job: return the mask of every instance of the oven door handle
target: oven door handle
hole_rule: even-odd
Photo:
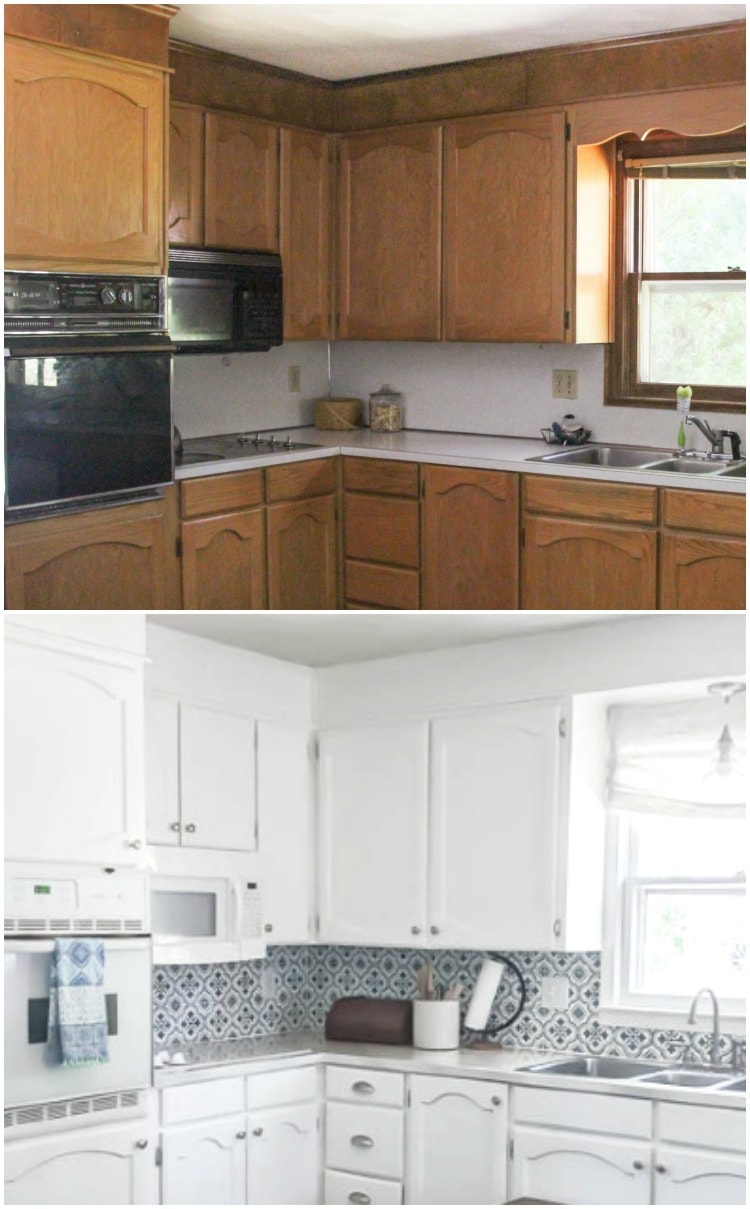
[[[20,359],[108,353],[139,353],[172,352],[174,347],[167,333],[103,333],[94,335],[90,333],[55,335],[44,337],[22,337],[6,333],[4,347],[5,359]]]

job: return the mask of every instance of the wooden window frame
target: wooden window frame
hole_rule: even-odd
[[[705,152],[745,151],[745,129],[723,135],[683,138],[661,132],[659,136],[642,141],[630,135],[619,138],[615,178],[614,343],[607,347],[605,405],[674,409],[676,384],[641,383],[637,379],[638,293],[640,280],[745,280],[745,271],[732,271],[725,273],[642,273],[640,267],[639,189],[629,190],[624,168],[624,160],[628,152],[638,157],[691,154],[699,149]],[[699,410],[744,413],[746,396],[745,387],[717,387],[693,386],[692,407]],[[634,271],[627,271],[632,262]]]

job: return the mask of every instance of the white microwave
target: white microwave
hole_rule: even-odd
[[[153,849],[156,867],[150,878],[150,907],[153,942],[153,959],[155,964],[205,964],[255,959],[265,955],[260,886],[257,873],[257,857],[216,852],[187,853],[182,851]]]

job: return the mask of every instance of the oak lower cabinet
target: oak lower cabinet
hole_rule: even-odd
[[[409,1077],[409,1103],[407,1111],[405,1203],[423,1205],[498,1205],[506,1202],[508,1088],[504,1085],[476,1080],[417,1075]]]
[[[745,1141],[745,1111],[669,1103],[659,1103],[656,1108],[657,1120],[654,1159],[654,1204],[679,1205],[701,1204],[708,1205],[746,1204]]]
[[[745,609],[745,545],[746,501],[744,496],[727,495],[716,492],[695,492],[668,488],[662,494],[662,531],[660,537],[660,608],[679,610]]]
[[[5,565],[6,609],[77,610],[169,609],[182,607],[177,539],[177,497],[173,488],[168,488],[163,497],[151,501],[90,510],[65,516],[8,525],[5,531]]]
[[[166,74],[157,68],[9,37],[6,41],[5,103],[6,122],[5,197],[5,268],[156,274],[164,272],[164,125]]]
[[[235,1077],[165,1089],[161,1094],[162,1152],[161,1203],[169,1205],[211,1204],[216,1205],[246,1204],[247,1119],[245,1113],[244,1079]]]
[[[331,457],[271,467],[266,470],[266,514],[268,589],[268,608],[286,610],[331,610],[336,608],[338,600],[337,547],[336,468]]]
[[[524,477],[523,490],[521,608],[534,610],[605,609],[654,609],[657,605],[657,488],[529,475]]]
[[[402,1204],[405,1154],[404,1114],[405,1094],[405,1077],[401,1073],[364,1068],[327,1066],[326,1071],[325,1204]]]
[[[420,533],[419,466],[415,463],[373,458],[343,457],[344,516],[343,534],[345,605],[385,609],[418,609],[420,605]]]
[[[245,610],[266,609],[266,552],[263,471],[253,470],[183,480],[181,484],[183,606],[187,609],[220,609]]]
[[[519,544],[518,540],[519,476],[505,472],[432,465],[422,467],[423,483],[422,524],[422,609],[514,609],[518,607]]]

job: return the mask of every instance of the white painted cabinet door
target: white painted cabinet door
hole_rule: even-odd
[[[256,845],[255,727],[253,720],[242,714],[206,706],[180,703],[180,776],[182,843],[190,847],[245,851],[253,851]]]
[[[299,943],[309,940],[311,931],[312,887],[314,841],[312,821],[312,784],[309,749],[310,738],[308,730],[258,722],[258,797],[259,841],[264,937],[271,944]]]
[[[162,1135],[162,1205],[222,1205],[245,1204],[246,1168],[246,1120],[243,1114],[165,1130]]]
[[[514,1126],[511,1196],[515,1198],[528,1198],[580,1205],[644,1205],[650,1203],[650,1180],[651,1148],[649,1142],[537,1127]]]
[[[410,1080],[411,1102],[407,1111],[406,1172],[405,1203],[410,1204],[435,1205],[439,1204],[462,1205],[504,1204],[506,1200],[507,1109],[508,1089],[503,1085],[481,1081],[427,1076],[413,1076]]]
[[[174,846],[180,844],[181,828],[179,772],[179,704],[176,699],[158,694],[147,694],[145,706],[146,760],[146,830],[148,843]]]
[[[5,1204],[36,1205],[153,1205],[158,1203],[158,1175],[155,1139],[144,1121],[112,1126],[88,1127],[51,1136],[7,1143],[5,1147]]]
[[[115,656],[112,661],[10,640],[6,646],[5,746],[5,859],[138,864],[145,837],[143,778],[143,689],[141,664]]]
[[[364,944],[420,945],[424,942],[427,854],[426,849],[429,733],[427,721],[375,725],[323,732],[320,737],[320,838],[319,849],[320,939],[337,943]]]
[[[433,724],[431,767],[430,864],[428,923],[433,944],[466,948],[553,949],[558,896],[558,845],[560,826],[561,703],[523,704],[436,719]]]
[[[745,1155],[713,1152],[694,1148],[660,1145],[655,1152],[654,1205],[746,1205]]]
[[[320,1203],[321,1157],[318,1108],[314,1103],[259,1111],[249,1116],[248,1169],[248,1191],[247,1204],[252,1205],[312,1205]]]

